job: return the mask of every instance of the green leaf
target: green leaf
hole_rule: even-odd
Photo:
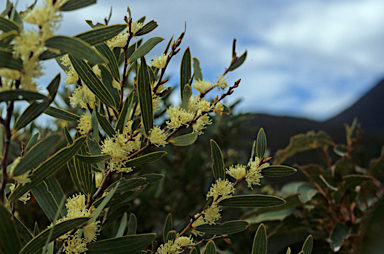
[[[159,152],[155,152],[143,155],[133,159],[129,160],[125,163],[124,167],[137,167],[142,165],[148,163],[155,161],[161,158],[168,153],[164,151],[157,151]]]
[[[138,59],[144,56],[156,45],[165,39],[158,37],[154,37],[149,39],[145,42],[145,43],[135,50],[133,54],[129,57],[128,62],[128,63],[132,63],[136,61]]]
[[[50,96],[50,101],[44,101],[39,103],[35,101],[32,102],[17,120],[18,121],[14,124],[13,131],[14,133],[24,127],[40,115],[48,108],[50,103],[54,100],[57,90],[57,88],[60,82],[60,74],[58,74],[51,82],[48,86],[47,88],[49,92]]]
[[[21,59],[19,58],[14,58],[11,52],[8,51],[0,48],[0,68],[6,68],[19,71],[22,71],[23,67],[23,63]]]
[[[308,183],[303,183],[305,184],[300,185],[298,189],[297,190],[300,195],[299,196],[300,201],[304,204],[305,203],[309,201],[318,193],[318,189],[314,186]]]
[[[107,189],[107,191],[110,190],[115,187],[117,183],[119,183],[119,187],[116,191],[116,193],[124,192],[136,188],[145,184],[146,184],[146,178],[140,177],[136,178],[131,178],[129,179],[123,178],[110,185]]]
[[[348,175],[343,177],[343,185],[345,189],[353,189],[357,186],[362,184],[367,181],[373,181],[373,177],[369,176],[361,175]]]
[[[268,177],[277,177],[288,176],[298,171],[294,168],[288,166],[280,165],[272,165],[262,169],[262,175]]]
[[[255,254],[267,254],[267,237],[266,230],[264,224],[260,224],[260,225],[258,228],[253,241],[252,252],[250,253]]]
[[[102,162],[110,158],[110,155],[108,154],[96,155],[92,156],[86,155],[81,155],[79,154],[75,156],[76,158],[77,159],[82,162],[91,164],[96,163]]]
[[[90,44],[91,45],[96,45],[104,42],[115,37],[116,36],[125,29],[127,28],[127,24],[115,24],[117,25],[104,26],[94,29],[88,31],[74,36]]]
[[[101,74],[102,82],[108,90],[112,96],[114,100],[114,104],[116,108],[119,108],[120,100],[120,93],[113,85],[114,78],[112,76],[110,72],[105,66],[101,65],[99,67]]]
[[[52,177],[51,176],[32,189],[32,193],[35,198],[46,215],[51,222],[54,220],[55,216],[58,211],[61,200],[65,199],[64,193],[60,185],[56,179]],[[58,219],[66,215],[66,209],[61,209]]]
[[[42,164],[39,165],[34,171],[31,177],[30,176],[31,181],[22,186],[19,185],[10,196],[8,200],[6,205],[8,205],[13,202],[14,202],[27,192],[39,184],[47,178],[53,174],[65,164],[69,161],[85,142],[85,136],[78,139],[71,145],[61,149],[49,158]]]
[[[256,156],[261,159],[262,157],[263,159],[266,150],[267,144],[266,136],[263,128],[260,128],[260,129],[257,136],[256,145]]]
[[[91,243],[87,245],[88,250],[86,254],[135,254],[146,247],[154,241],[156,237],[156,234],[151,233],[149,234],[143,234],[124,236],[122,237],[103,240]]]
[[[140,67],[138,71],[137,89],[140,107],[142,123],[144,127],[146,136],[149,137],[154,124],[153,108],[152,95],[152,88],[149,79],[148,67],[145,61],[145,57],[142,57]]]
[[[14,221],[17,231],[17,232],[19,236],[21,241],[21,245],[23,246],[33,238],[33,236],[29,229],[18,219],[15,216],[13,223]],[[2,227],[3,229],[3,225],[1,225],[1,229]],[[1,236],[3,234],[1,233],[0,233]],[[1,246],[0,249],[1,251]],[[1,224],[1,221],[0,223]]]
[[[97,206],[96,210],[92,213],[92,218],[88,221],[88,225],[96,221],[100,214],[111,199],[114,194],[118,188],[119,187],[119,183],[117,183],[115,188],[111,189],[107,195],[103,198],[101,203]]]
[[[174,241],[176,238],[176,231],[174,230],[170,230],[167,235],[167,239],[166,242],[170,241]]]
[[[118,132],[122,133],[127,122],[129,115],[130,112],[128,110],[132,101],[133,100],[130,100],[131,93],[125,100],[123,104],[123,106],[116,124],[115,127],[115,131]]]
[[[49,48],[57,49],[70,54],[75,57],[85,59],[93,63],[108,63],[108,59],[97,51],[93,49],[91,45],[85,42],[80,39],[75,37],[59,36],[51,37],[45,41],[45,45]]]
[[[84,157],[86,156],[85,145],[79,149],[78,154],[73,157],[74,163],[75,168],[78,181],[81,188],[81,192],[88,196],[92,195],[94,191],[95,187],[94,180],[92,176],[92,166],[90,163],[81,161],[77,156],[79,155]]]
[[[60,11],[70,11],[79,9],[90,5],[96,3],[96,0],[70,0],[68,1],[60,7]]]
[[[170,140],[168,141],[172,144],[176,146],[188,146],[192,144],[197,140],[197,136],[199,136],[195,133],[190,133],[188,134],[182,135],[177,137]]]
[[[131,212],[129,220],[128,227],[127,235],[134,235],[136,234],[137,226],[137,220],[136,216],[132,213]]]
[[[246,58],[247,54],[247,51],[246,51],[239,57],[235,57],[232,59],[231,66],[228,71],[232,71],[236,69],[241,66],[244,62]]]
[[[56,224],[54,228],[50,227],[49,227],[37,235],[29,242],[23,248],[20,253],[21,254],[27,254],[34,253],[42,249],[44,246],[50,234],[52,235],[48,241],[52,241],[56,239],[62,235],[80,226],[89,220],[89,217],[78,217],[80,218],[70,219]]]
[[[106,227],[112,223],[120,217],[129,209],[130,205],[129,204],[127,205],[120,206],[110,212],[106,220],[102,225],[101,231],[102,230]]]
[[[109,137],[112,137],[117,134],[116,133],[114,129],[107,119],[103,116],[95,109],[96,111],[96,116],[98,121],[100,125],[104,131]]]
[[[1,253],[6,254],[18,254],[21,248],[21,246],[18,231],[17,233],[16,227],[14,222],[11,218],[11,214],[8,211],[3,205],[4,204],[0,204],[0,247]]]
[[[291,250],[289,246],[286,253],[287,254],[291,254]]]
[[[93,156],[96,156],[101,155],[101,150],[99,144],[97,140],[88,136],[87,139],[88,148],[90,152]],[[103,171],[104,169],[105,171],[105,163],[103,162],[98,162],[100,163],[96,163],[99,169]]]
[[[156,24],[158,23],[153,20],[150,21],[143,26],[135,35],[136,36],[141,36],[149,33],[159,26]]]
[[[53,151],[55,147],[60,140],[61,136],[57,134],[54,134],[47,137],[36,144],[21,158],[19,163],[16,166],[13,171],[12,176],[19,176],[35,168],[43,162]]]
[[[128,214],[124,213],[123,218],[122,217],[121,222],[118,230],[115,237],[117,238],[118,237],[122,237],[124,234],[127,224],[127,215]]]
[[[206,224],[198,226],[195,229],[198,231],[203,232],[208,234],[219,235],[232,234],[237,233],[243,231],[247,229],[249,225],[249,223],[245,221],[236,220],[234,221],[228,221],[222,224],[218,224],[212,225]]]
[[[172,216],[170,212],[167,216],[163,229],[163,241],[166,242],[167,242],[167,237],[168,233],[172,230],[173,227]]]
[[[95,46],[96,48],[101,54],[105,56],[108,61],[108,63],[107,65],[113,76],[116,80],[120,82],[120,75],[117,61],[113,53],[105,43],[102,43]]]
[[[75,56],[69,55],[69,57],[72,63],[74,68],[80,77],[91,91],[93,92],[98,99],[106,105],[111,108],[115,108],[114,101],[113,97],[105,86],[100,80],[94,73],[89,65],[84,61],[82,59]]]
[[[223,157],[221,150],[219,146],[215,141],[211,139],[210,142],[211,146],[211,150],[212,164],[213,175],[215,179],[220,179],[224,180],[225,178],[225,173]]]
[[[217,253],[215,244],[213,240],[210,240],[206,245],[205,247],[204,254],[215,254]]]
[[[41,94],[34,92],[30,91],[16,90],[8,90],[10,91],[6,91],[0,92],[0,102],[7,101],[28,100],[26,101],[39,100],[47,100],[49,99],[45,96]]]
[[[180,70],[180,85],[181,97],[181,101],[184,102],[183,98],[184,98],[185,85],[189,84],[191,77],[191,56],[190,49],[188,46],[184,53],[182,58]]]
[[[146,184],[151,184],[159,181],[163,179],[164,177],[164,175],[160,174],[153,173],[149,174],[141,175],[140,177],[146,178]]]
[[[45,110],[45,112],[44,113],[50,116],[67,121],[74,122],[78,122],[80,118],[81,117],[77,115],[68,111],[64,110],[63,109],[50,106]]]
[[[5,33],[11,31],[15,30],[18,34],[20,29],[17,23],[12,20],[6,18],[0,15],[0,30],[4,31]]]
[[[290,140],[290,144],[286,148],[282,150],[278,150],[275,155],[274,164],[282,164],[285,160],[289,158],[295,154],[305,151],[322,147],[326,147],[334,144],[332,140],[325,132],[321,131],[317,133],[311,131],[305,134],[300,134],[293,136]]]
[[[303,254],[311,254],[313,247],[313,238],[310,234],[305,241],[303,246],[302,248]]]
[[[203,75],[200,67],[200,63],[198,59],[197,58],[193,58],[193,63],[194,75],[194,79],[197,80],[203,80]]]
[[[186,110],[188,113],[188,103],[190,98],[192,94],[192,89],[190,85],[186,84],[184,87],[184,89],[182,99],[181,108]]]
[[[344,225],[340,223],[337,223],[332,230],[329,237],[330,241],[330,245],[331,249],[335,252],[338,252],[342,246],[344,242],[344,241],[349,235],[349,228]]]
[[[251,194],[249,195],[239,195],[231,197],[229,197],[219,202],[219,205],[223,206],[232,207],[241,207],[248,208],[263,207],[278,206],[283,205],[285,204],[285,200],[281,198],[275,196],[265,195],[255,194]]]
[[[190,254],[200,254],[200,251],[196,248],[198,247],[196,247],[192,248],[192,250],[190,252]]]

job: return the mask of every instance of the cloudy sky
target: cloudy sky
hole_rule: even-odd
[[[384,0],[328,0],[295,1],[291,0],[237,1],[172,1],[168,0],[156,1],[145,0],[137,1],[124,1],[98,0],[98,4],[76,11],[63,14],[64,22],[57,34],[73,35],[90,29],[84,19],[102,22],[109,13],[111,5],[113,9],[111,24],[122,23],[128,3],[134,20],[146,16],[146,21],[155,20],[160,26],[149,35],[163,37],[164,41],[156,46],[150,54],[151,58],[161,53],[172,35],[176,37],[184,31],[185,21],[187,26],[186,34],[181,47],[181,53],[174,58],[167,73],[175,77],[171,80],[175,85],[179,79],[179,67],[182,54],[186,47],[190,46],[192,56],[200,60],[204,78],[213,81],[227,67],[231,59],[232,38],[237,38],[237,53],[242,54],[246,49],[249,55],[242,67],[226,76],[229,85],[241,77],[241,84],[227,104],[240,98],[244,99],[237,109],[242,112],[255,112],[306,117],[318,120],[325,120],[340,112],[352,104],[363,94],[373,87],[378,80],[384,76]],[[56,71],[49,63],[47,71]],[[23,7],[23,1],[19,1],[19,8]]]

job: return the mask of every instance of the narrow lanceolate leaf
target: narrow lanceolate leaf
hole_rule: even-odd
[[[193,58],[193,63],[194,75],[194,79],[197,80],[203,80],[203,77],[202,72],[200,67],[200,63],[198,59],[197,58]]]
[[[88,134],[87,139],[88,148],[90,152],[93,156],[101,155],[101,149],[98,142],[95,138],[91,138]],[[100,163],[96,163],[99,169],[101,170],[105,170],[105,163],[103,162],[98,162]]]
[[[206,244],[205,249],[203,254],[215,254],[217,253],[215,244],[213,240],[211,240]]]
[[[118,237],[122,237],[124,234],[127,224],[127,214],[125,213],[122,218],[120,224],[120,225],[115,237],[117,238]]]
[[[124,167],[135,167],[140,166],[147,163],[153,162],[161,158],[168,153],[164,151],[157,151],[159,152],[155,152],[143,155],[133,159],[129,160],[125,163]]]
[[[258,228],[253,241],[252,252],[250,253],[255,254],[267,254],[267,237],[266,230],[264,224],[260,224],[260,225]]]
[[[231,66],[228,71],[232,71],[236,69],[241,66],[244,62],[246,58],[247,54],[247,51],[245,51],[240,57],[236,57],[232,59],[232,63]]]
[[[157,235],[152,233],[150,234],[144,234],[124,236],[122,237],[103,240],[91,243],[87,245],[88,250],[87,251],[88,254],[134,254],[138,252],[146,247],[154,241]]]
[[[115,187],[117,183],[119,183],[119,187],[116,191],[116,193],[124,192],[146,184],[146,178],[140,177],[136,178],[132,178],[128,179],[123,178],[112,184],[106,189],[108,190],[112,189]]]
[[[91,45],[96,45],[104,42],[116,36],[125,29],[127,28],[127,24],[115,24],[117,25],[105,26],[104,26],[94,29],[88,31],[74,36],[86,42]]]
[[[224,179],[225,177],[225,173],[223,157],[221,150],[219,146],[215,141],[211,139],[210,144],[211,142],[211,148],[212,166],[213,174],[215,179]]]
[[[145,178],[146,180],[146,184],[151,184],[159,181],[163,179],[164,177],[164,175],[160,174],[153,173],[149,174],[146,174],[139,176]]]
[[[263,158],[266,150],[267,144],[266,136],[263,128],[261,128],[258,133],[256,143],[256,156],[259,158]]]
[[[113,137],[116,133],[114,129],[107,119],[103,116],[95,109],[96,111],[96,116],[98,121],[100,125],[104,131],[109,137]]]
[[[38,100],[47,100],[49,99],[45,96],[41,94],[34,92],[30,91],[16,90],[9,90],[11,91],[6,91],[0,92],[0,102],[7,101],[25,100],[29,101]]]
[[[50,83],[47,88],[48,92],[49,90],[50,99],[49,101],[45,100],[44,101],[39,103],[35,101],[33,101],[30,105],[22,114],[17,120],[13,128],[14,132],[19,130],[24,127],[39,116],[40,115],[49,107],[49,105],[54,99],[57,92],[58,86],[60,82],[60,74],[58,74]]]
[[[85,155],[81,155],[79,154],[74,157],[82,162],[91,164],[96,163],[98,163],[106,160],[110,158],[110,156],[109,154],[97,155],[91,156]]]
[[[272,165],[267,167],[262,170],[262,174],[263,176],[272,177],[277,177],[288,176],[298,171],[294,168],[288,166],[278,165]]]
[[[23,64],[21,59],[19,58],[13,58],[13,56],[11,52],[5,50],[0,48],[0,68],[7,68],[9,69],[21,71],[23,68]]]
[[[247,229],[249,225],[249,223],[245,221],[235,220],[237,221],[228,221],[222,224],[218,224],[212,225],[206,224],[198,226],[195,228],[198,232],[199,231],[209,234],[218,235],[232,234],[237,233],[243,231]]]
[[[153,109],[152,94],[152,90],[151,85],[149,79],[148,67],[145,61],[145,57],[142,57],[140,67],[138,73],[137,89],[138,93],[140,108],[141,112],[142,124],[144,125],[145,133],[147,137],[150,135],[150,132],[153,127],[154,122]]]
[[[120,90],[116,89],[113,84],[114,78],[113,78],[111,73],[110,73],[109,69],[102,65],[99,65],[99,67],[101,74],[102,82],[108,90],[112,96],[114,100],[114,104],[116,108],[119,108],[120,100]]]
[[[120,206],[110,212],[106,220],[102,225],[101,231],[102,230],[116,220],[120,217],[129,209],[130,205],[128,204],[126,205]]]
[[[113,76],[117,81],[120,81],[120,77],[119,70],[118,66],[117,61],[113,53],[110,49],[105,43],[101,43],[101,44],[96,45],[96,49],[103,55],[107,58],[108,62],[108,64],[107,65]]]
[[[7,205],[15,201],[19,198],[25,193],[33,188],[39,184],[54,173],[70,160],[79,149],[84,144],[86,137],[82,137],[77,139],[73,144],[62,149],[53,155],[42,164],[35,169],[31,177],[30,176],[31,181],[22,186],[18,186],[11,195],[7,201]]]
[[[309,235],[304,243],[303,247],[302,248],[303,254],[311,254],[313,247],[313,237],[310,235]]]
[[[90,5],[96,3],[96,0],[70,0],[68,1],[60,7],[60,11],[70,11],[79,9]]]
[[[12,176],[18,176],[23,174],[35,168],[48,158],[48,156],[52,153],[54,149],[61,137],[57,134],[54,134],[47,137],[33,146],[21,159],[19,163],[16,166],[13,171]]]
[[[81,117],[77,115],[68,111],[64,110],[63,109],[50,106],[43,112],[46,114],[53,117],[67,121],[73,122],[77,122],[80,118]]]
[[[192,94],[192,89],[190,85],[186,84],[184,87],[183,96],[182,94],[182,99],[181,108],[186,110],[187,112],[188,110],[188,103],[190,98]]]
[[[135,35],[136,36],[141,36],[151,32],[152,31],[156,28],[158,27],[157,22],[156,22],[153,20],[150,21],[143,26]]]
[[[96,221],[100,214],[111,199],[112,197],[115,193],[119,186],[119,182],[118,184],[117,182],[116,187],[109,191],[107,195],[103,198],[102,202],[98,205],[96,209],[92,214],[92,218],[88,221],[88,225]]]
[[[123,104],[123,106],[116,124],[115,127],[115,131],[118,132],[118,130],[121,134],[123,131],[129,116],[129,110],[128,112],[129,107],[132,102],[132,100],[128,99],[132,96],[130,94],[125,100]]]
[[[14,221],[16,228],[18,234],[20,239],[21,245],[23,246],[30,241],[33,237],[32,233],[30,231],[20,220],[15,217],[14,220]],[[3,229],[3,225],[1,225],[1,229],[2,227]],[[1,232],[0,235],[3,235]],[[0,249],[1,251],[1,246]],[[1,221],[0,223],[1,224]]]
[[[136,61],[138,59],[144,56],[156,45],[160,42],[164,40],[163,38],[159,37],[154,37],[149,39],[145,42],[145,43],[135,50],[133,54],[129,57],[128,62],[128,63],[132,63]]]
[[[0,30],[6,32],[4,33],[11,31],[15,30],[15,31],[19,32],[19,27],[16,22],[12,21],[14,20],[7,19],[4,17],[0,15]]]
[[[137,226],[137,220],[136,216],[132,213],[131,213],[129,218],[128,227],[127,235],[134,235],[136,234]]]
[[[188,146],[192,144],[197,140],[197,136],[199,136],[195,133],[191,133],[183,135],[177,137],[170,140],[169,139],[169,143],[170,143],[176,146]]]
[[[51,222],[54,220],[55,216],[58,211],[61,200],[65,199],[64,193],[60,185],[56,179],[52,177],[48,177],[46,181],[44,181],[32,189],[32,193],[35,198],[46,215]],[[66,210],[62,209],[59,214],[58,219],[66,215]]]
[[[80,226],[89,220],[89,217],[78,217],[80,218],[70,219],[56,224],[54,228],[50,227],[49,227],[34,237],[28,244],[24,246],[20,253],[21,254],[27,254],[34,253],[40,250],[45,244],[49,236],[50,235],[51,235],[50,239],[47,241],[52,241],[56,239],[62,235]]]
[[[86,156],[85,145],[79,149],[78,154],[73,157],[75,167],[78,180],[82,191],[81,192],[88,196],[88,195],[92,195],[95,188],[94,179],[93,181],[92,172],[92,165],[88,163],[82,161],[76,156],[79,155],[84,157]]]
[[[182,58],[180,70],[180,88],[182,101],[183,101],[184,93],[184,88],[186,84],[189,84],[191,77],[191,56],[190,49],[188,46],[184,53]]]
[[[0,252],[4,254],[18,254],[21,248],[21,246],[18,232],[17,231],[14,222],[11,218],[11,214],[8,211],[3,205],[4,204],[0,204]]]
[[[171,213],[169,213],[166,219],[163,229],[163,241],[166,242],[167,242],[167,238],[166,240],[169,231],[171,231],[173,227],[172,217]]]
[[[106,105],[111,108],[115,108],[114,100],[112,96],[106,87],[94,73],[89,65],[83,60],[82,59],[75,56],[69,55],[69,57],[74,67],[74,68],[80,77],[91,91],[93,92],[98,99]]]
[[[36,143],[38,138],[39,138],[40,133],[38,132],[36,133],[32,136],[28,142],[28,143],[25,150],[29,151]]]
[[[49,48],[56,49],[66,52],[74,56],[85,59],[93,63],[108,63],[108,59],[97,51],[93,49],[91,45],[85,42],[80,39],[75,37],[59,36],[55,36],[50,38],[45,41],[45,45]]]
[[[276,206],[283,205],[285,204],[285,200],[281,198],[275,196],[265,195],[253,194],[249,194],[251,195],[239,195],[227,198],[219,202],[219,205],[223,206],[232,207],[239,207],[250,208],[263,207]]]

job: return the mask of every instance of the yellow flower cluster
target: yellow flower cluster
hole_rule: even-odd
[[[231,196],[234,192],[234,188],[232,183],[227,180],[229,179],[221,180],[223,179],[218,179],[217,178],[216,183],[212,184],[212,186],[209,191],[207,195],[207,200],[209,197],[213,197],[216,202],[219,202],[224,199]],[[219,197],[221,197],[217,200],[215,200]]]
[[[117,47],[121,47],[121,48],[125,46],[127,42],[129,34],[128,31],[124,31],[124,32],[107,41],[107,45],[111,48]],[[142,27],[143,25],[144,24],[133,21],[131,25],[131,31],[134,36]]]
[[[201,93],[205,93],[206,92],[212,87],[212,83],[208,81],[205,81],[204,79],[202,80],[195,80],[193,84],[192,85],[193,87]]]
[[[149,139],[151,143],[157,146],[157,147],[162,146],[164,147],[168,142],[166,141],[167,137],[167,133],[158,126],[155,126],[150,132],[150,134]]]
[[[86,246],[86,243],[83,238],[78,238],[78,237],[74,235],[70,235],[65,241],[63,245],[65,253],[72,254],[77,254],[82,253],[88,250]]]
[[[262,163],[264,164],[260,165],[260,160],[257,156],[254,161],[251,159],[248,164],[249,168],[248,172],[246,176],[246,180],[248,184],[248,187],[252,189],[252,185],[260,185],[260,179],[264,177],[261,174],[262,169],[267,167],[271,164],[267,163]]]
[[[226,89],[228,85],[226,79],[223,75],[221,75],[217,78],[219,78],[217,82],[214,86],[218,88],[218,90],[222,89],[222,90]]]
[[[194,116],[194,114],[190,112],[188,112],[184,109],[183,109],[178,106],[171,106],[167,109],[167,113],[169,114],[170,121],[167,121],[166,123],[170,129],[176,129],[184,125],[187,125],[188,128],[188,123],[193,120]]]
[[[200,96],[191,96],[188,102],[188,107],[189,111],[194,113],[197,112],[201,114],[201,112],[207,112],[211,111],[212,107],[212,105],[211,103],[206,101],[205,98],[200,98]]]
[[[182,253],[185,247],[186,247],[190,246],[194,244],[193,240],[190,235],[190,237],[186,237],[178,236],[174,241],[170,240],[166,243],[161,245],[157,250],[158,253],[161,254],[175,254]]]
[[[155,67],[160,69],[165,68],[167,61],[168,55],[165,55],[163,52],[163,54],[155,59],[151,60],[151,66]]]
[[[237,180],[239,180],[246,176],[247,172],[246,171],[246,166],[244,166],[239,164],[234,166],[233,165],[226,169],[226,173],[231,176]]]
[[[131,131],[132,121],[128,121],[122,133],[118,133],[114,136],[106,139],[103,143],[101,147],[101,152],[104,154],[109,154],[112,156],[109,160],[109,167],[112,171],[123,172],[127,173],[132,171],[133,169],[129,167],[128,168],[124,167],[124,162],[127,156],[134,151],[139,150],[141,145],[141,134],[132,135]]]
[[[205,115],[200,116],[197,120],[193,125],[193,132],[197,133],[199,135],[203,134],[203,131],[201,131],[207,127],[205,126],[213,123],[207,114],[203,114]]]
[[[77,128],[82,135],[83,135],[87,134],[92,127],[92,115],[88,113],[84,112],[84,114],[79,117],[81,118],[77,121],[79,122]]]
[[[75,89],[70,97],[69,96],[71,106],[74,107],[76,107],[76,105],[80,105],[82,108],[87,109],[88,109],[87,102],[91,109],[93,109],[95,104],[96,98],[92,91],[85,85],[81,86],[79,86]]]

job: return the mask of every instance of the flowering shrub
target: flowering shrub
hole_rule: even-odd
[[[224,76],[244,63],[246,55],[236,56],[234,43],[232,60],[217,82],[212,83],[203,79],[198,60],[194,58],[193,73],[191,66],[191,53],[188,47],[182,56],[180,84],[181,105],[165,105],[164,100],[171,90],[164,77],[168,64],[179,51],[184,32],[175,41],[171,38],[162,55],[153,60],[147,66],[146,55],[164,38],[156,37],[144,41],[138,37],[149,33],[158,26],[154,20],[145,23],[145,18],[134,21],[128,8],[129,17],[125,17],[125,24],[110,25],[107,18],[105,24],[88,22],[92,29],[72,37],[55,35],[62,13],[93,4],[95,0],[47,0],[40,5],[32,5],[20,14],[9,0],[0,18],[0,75],[1,79],[0,102],[6,106],[6,116],[0,119],[3,136],[0,196],[0,248],[3,253],[84,253],[183,253],[200,253],[200,247],[204,247],[204,253],[216,253],[215,239],[223,239],[230,244],[228,235],[244,231],[250,225],[246,221],[234,220],[221,223],[221,212],[228,207],[256,208],[284,205],[284,200],[276,196],[256,194],[236,195],[236,187],[246,183],[250,190],[264,177],[289,175],[297,171],[292,167],[269,165],[270,158],[265,158],[266,140],[264,130],[260,129],[247,165],[236,165],[225,169],[221,149],[215,141],[211,140],[212,169],[214,180],[206,196],[207,204],[194,215],[186,216],[185,225],[181,230],[173,230],[172,214],[168,216],[163,227],[163,243],[157,244],[157,235],[153,233],[137,233],[137,221],[134,208],[128,220],[126,212],[130,204],[134,204],[147,185],[161,181],[164,175],[157,173],[141,174],[142,165],[156,161],[167,155],[167,151],[152,151],[172,145],[182,147],[192,145],[212,122],[212,116],[228,113],[230,109],[221,103],[224,98],[231,95],[240,83],[238,79],[231,87]],[[22,150],[15,158],[11,158],[11,141],[39,116],[44,113],[61,121],[65,138],[64,144],[56,150],[52,149],[61,141],[61,135],[51,134],[39,139],[39,133],[32,135],[26,144],[22,142]],[[60,75],[55,76],[47,88],[47,96],[41,93],[35,80],[43,74],[40,62],[54,58],[66,74],[64,84],[73,86],[67,102],[72,107],[67,109],[53,106],[60,86]],[[18,200],[26,204],[33,196],[50,223],[41,226],[41,221],[37,221],[34,229],[19,214],[23,212]],[[254,253],[266,253],[266,228],[261,224],[249,249]],[[66,175],[70,176],[73,187],[65,191],[56,176],[61,167],[66,167]],[[167,119],[161,124],[155,125],[155,113],[162,108],[166,108]],[[27,101],[30,105],[20,114],[16,114],[15,101]],[[313,237],[309,236],[304,244],[302,253],[311,253]],[[213,100],[206,99],[206,95],[216,87],[222,93]],[[114,236],[108,236],[108,226],[115,224],[120,221],[118,230]],[[24,23],[37,25],[26,31]],[[76,133],[69,131],[75,123]],[[192,87],[197,91],[198,95],[193,95]],[[39,227],[45,228],[40,233]]]

